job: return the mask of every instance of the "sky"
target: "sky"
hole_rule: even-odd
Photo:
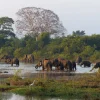
[[[72,34],[73,31],[82,30],[84,30],[87,35],[98,34],[100,34],[100,0],[0,0],[0,17],[8,16],[9,17],[14,18],[12,19],[16,20],[16,11],[17,13],[19,9],[26,7],[37,7],[51,10],[56,14],[57,14],[60,19],[60,20],[65,28],[67,29],[67,34]]]

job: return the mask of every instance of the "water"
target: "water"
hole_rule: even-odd
[[[12,67],[11,64],[8,64],[0,63],[0,74],[3,75],[7,74],[5,75],[10,74],[14,74],[18,71],[21,71],[19,73],[21,77],[23,74],[30,73],[36,73],[39,71],[36,71],[35,66],[35,64],[34,64],[20,63],[19,67],[16,67],[15,63]],[[42,68],[38,69],[41,70],[42,70]]]
[[[38,96],[39,97],[34,97],[30,96],[32,97],[27,96],[23,96],[12,93],[1,93],[0,96],[0,100],[70,100],[68,99],[63,99],[55,97],[51,98],[53,97],[44,97]],[[72,100],[80,100],[78,99],[69,99]]]
[[[0,73],[1,71],[0,75],[5,74],[14,74],[17,70],[21,70],[21,75],[25,74],[26,73],[40,73],[38,72],[42,70],[42,68],[37,69],[39,70],[35,69],[35,65],[37,64],[29,64],[23,63],[21,62],[19,67],[14,66],[16,65],[12,66],[9,64],[0,63]],[[0,100],[63,100],[65,99],[57,98],[52,98],[48,97],[50,98],[42,97],[33,97],[23,96],[11,93],[3,93],[1,94],[0,95]],[[81,66],[77,65],[77,69],[75,73],[93,73],[97,71],[97,69],[91,72],[89,71],[91,70],[93,66],[85,68],[83,67],[79,67]],[[79,100],[77,99],[69,99],[72,100]],[[8,72],[9,73],[4,73],[4,72]],[[54,66],[53,69],[55,69]],[[0,79],[1,81],[1,77]]]
[[[35,69],[35,65],[37,64],[22,63],[21,61],[19,67],[16,67],[16,65],[12,66],[10,64],[0,63],[0,74],[13,74],[17,71],[20,70],[20,74],[22,75],[26,73],[37,73],[42,70],[42,67],[40,68],[37,69],[39,70]],[[77,65],[77,69],[74,73],[93,73],[97,71],[97,69],[92,71],[92,72],[89,71],[91,70],[93,66],[84,68],[85,67],[79,67],[81,66]],[[55,70],[54,66],[53,69],[54,70]]]

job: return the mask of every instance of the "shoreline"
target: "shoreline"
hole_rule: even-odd
[[[94,76],[97,74],[95,73],[77,73],[69,72],[71,73],[67,72],[50,72],[44,71],[46,72],[40,71],[36,73],[27,72],[23,74],[19,75],[20,77],[27,78],[45,78],[58,79],[62,78],[66,80],[67,78],[68,80],[73,78],[74,79],[75,78],[76,79],[86,76]],[[15,74],[5,73],[0,73],[0,78],[7,78],[15,76],[13,75]]]

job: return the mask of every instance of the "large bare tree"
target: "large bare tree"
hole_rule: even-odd
[[[22,33],[27,34],[33,36],[38,36],[40,33],[45,32],[49,32],[51,34],[58,33],[56,34],[63,33],[66,31],[66,30],[60,21],[59,18],[53,11],[44,9],[43,8],[29,7],[25,7],[27,8],[23,8],[19,10],[16,14],[17,14],[16,28],[18,32],[18,33]]]

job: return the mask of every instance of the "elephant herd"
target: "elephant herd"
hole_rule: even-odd
[[[43,70],[51,71],[54,66],[56,70],[61,70],[61,71],[65,70],[70,71],[76,71],[76,64],[82,66],[87,67],[91,67],[92,62],[91,64],[91,62],[86,60],[84,61],[83,62],[81,57],[79,57],[75,60],[77,61],[72,61],[61,58],[49,59],[44,59],[38,62],[35,67],[36,69],[40,67],[42,67],[42,71]],[[19,66],[19,59],[17,58],[15,58],[9,55],[4,55],[4,56],[0,58],[0,61],[4,60],[5,63],[10,64],[11,64],[12,67],[14,63],[15,64],[17,65],[15,66]],[[34,63],[34,56],[31,54],[28,54],[24,55],[24,56],[22,60],[23,62],[30,63]],[[94,70],[95,68],[99,68],[100,70],[100,62],[97,62],[90,71]]]
[[[8,64],[11,64],[12,67],[14,63],[15,64],[17,65],[15,66],[19,66],[19,59],[17,58],[12,57],[14,56],[8,55],[3,55],[0,59],[0,61],[2,61]],[[34,61],[34,56],[31,54],[25,54],[22,60],[23,62],[28,63],[33,63]]]
[[[61,70],[61,71],[65,70],[70,71],[76,71],[76,64],[80,65],[81,66],[87,67],[91,67],[92,62],[91,64],[91,62],[86,60],[84,61],[83,62],[81,57],[79,58],[75,61],[72,61],[60,58],[52,59],[53,60],[49,59],[44,59],[38,62],[35,67],[36,69],[40,67],[42,67],[42,71],[43,70],[51,71],[53,66],[54,67],[55,67],[56,70]],[[100,68],[100,62],[97,62],[94,66],[90,71],[91,71],[96,68]]]
[[[27,63],[33,63],[34,61],[34,56],[31,54],[25,54],[22,60],[23,61]]]
[[[15,64],[17,65],[15,66],[19,66],[19,59],[18,58],[14,58],[13,56],[8,55],[4,55],[4,56],[0,58],[0,61],[4,60],[5,63],[10,64],[11,64],[12,67],[14,63]]]
[[[74,61],[72,62],[68,60],[59,58],[54,59],[50,60],[52,59],[45,59],[38,62],[35,67],[37,70],[37,68],[42,66],[42,70],[45,70],[49,71],[50,70],[51,71],[53,66],[55,66],[55,69],[58,70],[63,70],[61,71],[65,70],[70,71],[76,70],[76,63]]]

